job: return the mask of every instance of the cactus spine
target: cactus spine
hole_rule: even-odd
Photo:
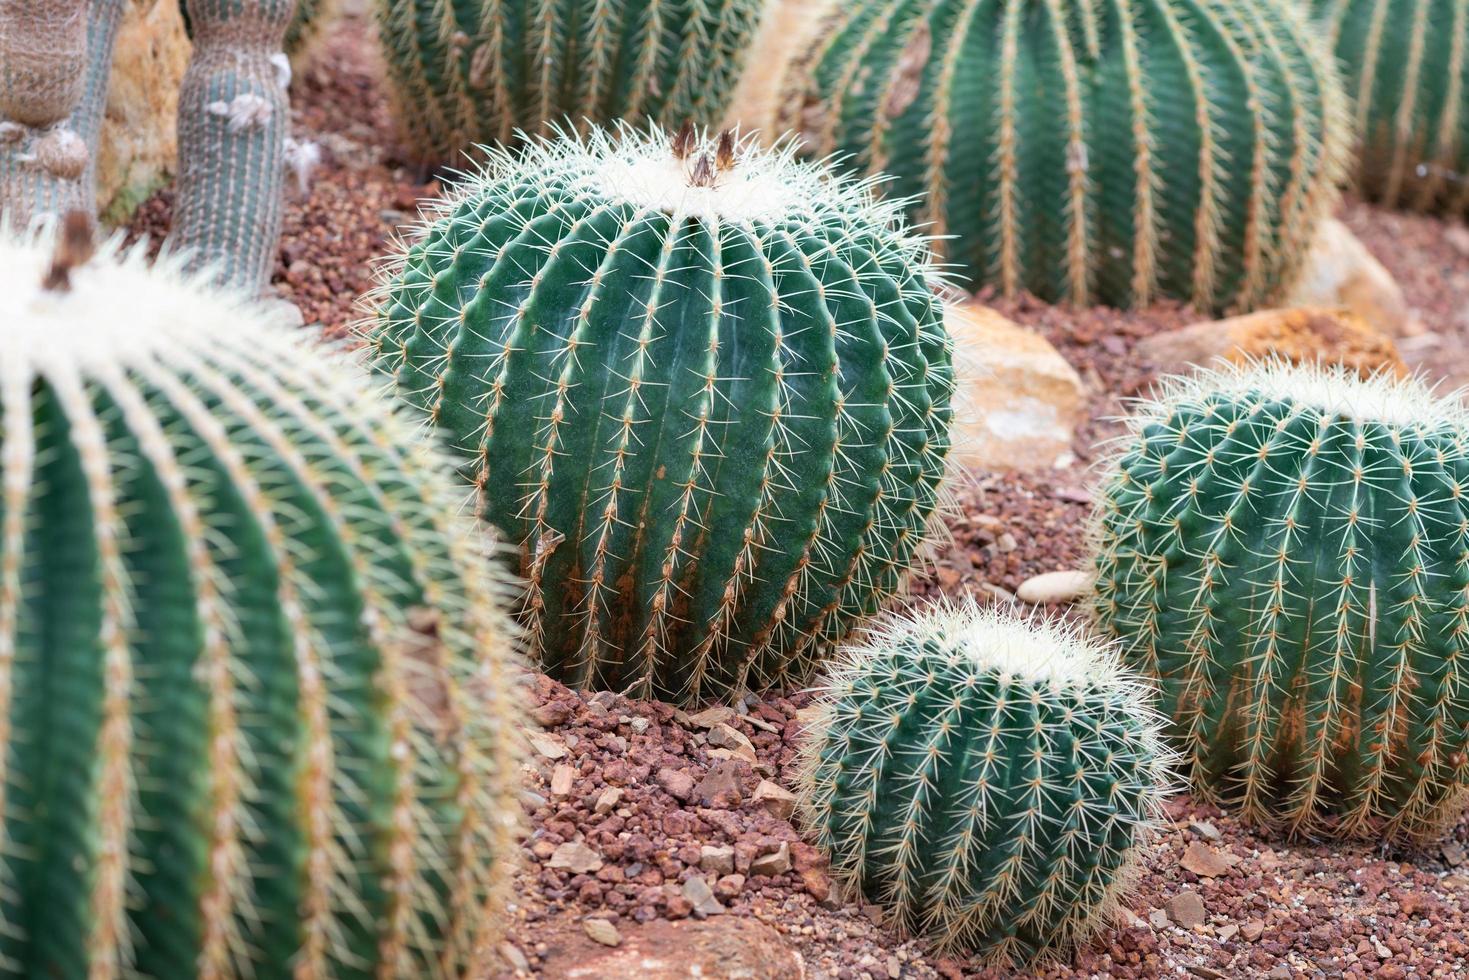
[[[273,270],[283,211],[283,178],[289,119],[286,85],[289,75],[280,55],[285,31],[295,12],[295,0],[185,0],[194,41],[194,51],[179,94],[179,168],[174,238],[180,246],[194,250],[197,263],[212,265],[221,281],[254,293],[264,289]]]
[[[1359,187],[1370,197],[1388,205],[1469,215],[1469,44],[1469,5],[1461,0],[1312,0],[1312,7],[1338,57],[1349,95],[1355,100],[1356,128],[1361,139],[1357,172]]]
[[[442,461],[371,393],[361,374],[235,300],[181,279],[175,260],[150,268],[140,250],[72,270],[59,260],[48,278],[58,291],[38,289],[48,258],[34,243],[0,240],[5,316],[0,319],[0,915],[0,962],[6,975],[198,977],[483,976],[513,853],[518,777],[517,702],[503,584],[446,514],[458,499]]]
[[[451,4],[441,0],[377,0],[379,25],[399,118],[414,152],[427,160],[445,161],[476,143],[508,144],[518,140],[517,131],[544,135],[561,126],[648,120],[669,125],[718,123],[739,79],[747,50],[758,27],[764,0],[574,0],[571,4],[537,0],[473,0]]]
[[[369,344],[402,396],[429,412],[462,456],[485,518],[519,549],[519,568],[531,587],[525,616],[544,671],[569,682],[695,702],[798,678],[858,620],[878,610],[917,556],[936,505],[947,452],[954,376],[926,244],[897,225],[895,208],[873,202],[867,185],[832,179],[825,168],[721,138],[702,141],[687,127],[671,140],[660,132],[531,142],[518,156],[501,150],[450,199],[389,275]]]
[[[1428,838],[1461,813],[1469,793],[1469,708],[1464,696],[1469,638],[1469,417],[1458,400],[1436,398],[1419,383],[1381,376],[1365,381],[1343,368],[1295,367],[1269,363],[1177,381],[1133,420],[1109,472],[1096,524],[1097,610],[1102,624],[1124,640],[1128,658],[1161,682],[1165,709],[1192,765],[1194,784],[1207,796],[1238,803],[1248,819],[1297,831]]]
[[[96,151],[111,66],[113,43],[125,0],[0,0],[0,207],[13,226],[76,209],[94,213]]]
[[[818,697],[819,712],[801,749],[800,811],[804,826],[831,855],[834,874],[886,908],[901,927],[933,935],[943,947],[978,950],[1002,964],[1056,955],[1108,922],[1129,891],[1136,873],[1139,850],[1168,786],[1170,757],[1161,740],[1162,720],[1150,705],[1153,692],[1120,665],[1114,650],[1059,622],[1022,620],[968,603],[930,608],[909,619],[891,618],[845,652]]]
[[[972,0],[856,0],[846,3],[790,75],[782,126],[798,129],[817,154],[847,153],[858,168],[892,173],[891,194],[911,199],[914,215],[938,235],[952,235],[945,256],[974,285],[994,285],[1009,294],[1025,289],[1046,300],[1131,306],[1170,296],[1210,311],[1264,306],[1288,286],[1319,218],[1331,210],[1348,143],[1340,82],[1290,0],[1045,0]]]

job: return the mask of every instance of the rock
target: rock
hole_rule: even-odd
[[[1004,470],[1045,470],[1071,461],[1073,429],[1085,418],[1085,390],[1079,375],[1045,338],[1016,324],[984,306],[949,306],[945,320],[955,340],[956,368],[959,384],[955,405],[951,459],[974,468]]]
[[[1335,219],[1326,219],[1321,225],[1304,261],[1296,282],[1286,293],[1284,305],[1342,307],[1349,309],[1379,331],[1391,337],[1399,337],[1412,332],[1412,315],[1401,289],[1391,275],[1343,223]]]
[[[1229,923],[1218,928],[1217,933],[1217,937],[1222,941],[1227,941],[1239,933],[1240,927],[1233,923]]]
[[[1188,824],[1188,829],[1192,832],[1208,840],[1218,841],[1221,837],[1221,833],[1212,822],[1190,818]]]
[[[700,850],[699,866],[701,870],[712,873],[721,874],[728,874],[734,871],[734,849],[729,846],[703,845]]]
[[[537,754],[543,758],[552,761],[566,757],[568,750],[565,744],[553,736],[543,732],[531,732],[528,736],[528,741]]]
[[[705,879],[698,876],[694,876],[685,881],[682,891],[684,896],[691,904],[695,913],[704,916],[723,914],[726,910],[719,902]]]
[[[1091,590],[1093,580],[1091,571],[1069,570],[1046,573],[1032,577],[1021,584],[1016,594],[1019,599],[1032,605],[1047,605],[1075,601]]]
[[[1241,926],[1240,933],[1243,939],[1250,942],[1255,942],[1263,935],[1264,929],[1264,922],[1259,919],[1250,919]]]
[[[712,729],[722,724],[726,724],[735,718],[736,714],[733,708],[725,706],[715,706],[691,715],[686,715],[680,720],[688,727]]]
[[[591,874],[599,870],[603,864],[602,856],[582,842],[568,842],[557,846],[546,865],[550,868],[568,870],[575,874]]]
[[[778,819],[789,819],[794,810],[796,798],[794,794],[770,780],[761,780],[752,796],[752,800],[757,806],[761,806]]]
[[[1191,890],[1186,890],[1170,898],[1166,903],[1167,913],[1172,922],[1187,930],[1191,930],[1203,924],[1206,918],[1206,910],[1198,893]]]
[[[1447,226],[1443,233],[1445,241],[1463,256],[1469,257],[1469,227],[1458,224]]]
[[[822,22],[825,11],[831,7],[835,0],[772,0],[765,5],[765,11],[749,52],[747,63],[760,69],[743,72],[731,98],[730,106],[725,118],[725,126],[739,126],[742,132],[759,131],[768,143],[781,135],[776,129],[782,94],[781,82],[792,59],[801,53]]]
[[[755,858],[750,867],[750,873],[754,876],[768,876],[772,877],[785,873],[791,869],[790,849],[788,842],[782,841],[775,851]]]
[[[1136,353],[1167,373],[1185,373],[1192,365],[1209,365],[1221,359],[1233,363],[1243,363],[1273,354],[1294,363],[1340,363],[1365,376],[1381,369],[1403,376],[1408,373],[1392,340],[1357,314],[1345,308],[1303,307],[1267,310],[1217,321],[1207,321],[1152,336],[1138,343]]]
[[[724,761],[715,765],[699,783],[694,791],[705,807],[723,807],[727,808],[738,806],[743,797],[738,774],[738,765],[732,761]]]
[[[621,800],[623,792],[620,788],[608,787],[599,794],[594,805],[594,814],[604,814],[613,810]]]
[[[1465,863],[1466,853],[1464,846],[1455,840],[1448,840],[1441,845],[1441,853],[1444,860],[1450,867],[1457,867]]]
[[[497,949],[502,959],[514,971],[518,973],[530,973],[530,965],[523,952],[515,945],[507,941],[498,944]]]
[[[1182,867],[1201,877],[1219,877],[1242,860],[1237,855],[1215,849],[1198,841],[1193,841],[1188,846],[1180,862]]]
[[[659,786],[672,797],[681,801],[687,801],[691,796],[694,790],[694,781],[691,775],[681,770],[667,768],[658,770],[656,780]]]
[[[561,764],[555,767],[550,782],[550,791],[553,796],[566,796],[570,794],[573,784],[575,771],[571,765]]]
[[[96,179],[99,214],[112,223],[123,223],[143,200],[166,181],[175,168],[177,152],[176,118],[180,86],[192,49],[183,26],[180,4],[166,0],[127,0],[115,44],[107,98],[99,137]]]
[[[725,723],[721,723],[713,726],[708,737],[708,745],[730,750],[735,756],[743,758],[752,763],[756,762],[756,756],[753,745],[747,736]]]
[[[727,901],[732,900],[740,895],[746,881],[745,876],[737,873],[729,873],[720,877],[714,887],[714,893],[717,898]]]
[[[1166,911],[1162,909],[1155,909],[1150,912],[1148,922],[1156,929],[1166,929],[1171,927],[1172,923]]]
[[[754,918],[727,916],[709,920],[666,921],[659,918],[638,926],[625,922],[620,929],[622,942],[614,949],[590,941],[579,924],[568,923],[557,929],[538,928],[538,946],[545,946],[539,975],[567,980],[603,980],[614,977],[635,977],[639,980],[687,980],[691,977],[720,978],[759,978],[763,980],[802,980],[806,975],[802,958],[774,928]]]
[[[583,921],[583,928],[587,936],[595,942],[608,947],[618,947],[622,942],[619,932],[614,925],[605,919],[590,918]]]

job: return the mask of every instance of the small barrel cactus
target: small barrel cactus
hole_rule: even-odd
[[[891,194],[909,199],[915,217],[947,241],[944,255],[973,286],[992,285],[1009,294],[1025,289],[1046,300],[1131,306],[1170,296],[1210,311],[1264,306],[1290,284],[1319,218],[1331,210],[1348,145],[1345,105],[1332,65],[1291,0],[1100,2],[1093,0],[1017,0],[961,6],[916,0],[850,0],[791,70],[781,125],[799,130],[814,153],[845,153],[857,168],[892,173]]]
[[[531,142],[518,156],[499,150],[448,202],[387,276],[369,341],[378,367],[446,433],[478,491],[480,512],[519,550],[519,570],[530,586],[525,618],[545,672],[571,683],[696,702],[803,677],[828,644],[885,603],[919,553],[938,498],[947,454],[954,374],[927,245],[898,225],[894,207],[874,202],[866,185],[835,179],[822,167],[738,143],[729,133],[704,141],[687,127],[672,139],[659,132]]]
[[[717,124],[734,91],[759,23],[765,0],[575,0],[571,4],[537,0],[469,0],[452,4],[437,0],[376,0],[380,32],[399,119],[413,151],[427,160],[445,161],[476,143],[509,144],[518,140],[518,131],[543,135],[560,126],[647,120],[671,126]]]
[[[0,318],[0,916],[0,973],[27,977],[484,976],[514,851],[519,770],[518,701],[505,586],[450,516],[459,494],[422,435],[374,398],[364,375],[239,302],[181,277],[176,260],[150,269],[140,249],[74,269],[81,246],[71,239],[53,263],[34,242],[0,239],[4,316]]]
[[[233,0],[184,0],[195,45],[179,96],[179,164],[175,242],[194,251],[196,263],[210,265],[223,283],[255,293],[265,289],[274,266],[283,213],[286,140],[289,131],[288,70],[280,58],[284,36],[294,14],[297,0],[262,0],[246,4]]]
[[[1096,605],[1101,624],[1123,639],[1127,658],[1160,681],[1164,705],[1202,795],[1240,804],[1247,819],[1300,832],[1425,838],[1462,813],[1469,795],[1469,508],[1469,416],[1456,398],[1437,398],[1419,383],[1382,375],[1364,381],[1348,369],[1266,363],[1177,381],[1133,419],[1103,487],[1096,524]]]
[[[804,825],[831,857],[834,875],[885,908],[903,929],[932,935],[943,947],[978,951],[999,962],[1027,962],[1060,953],[1108,922],[1133,884],[1141,846],[1172,777],[1150,688],[1122,667],[1114,650],[1057,621],[1027,621],[970,603],[924,609],[911,619],[892,618],[848,650],[817,697],[818,712],[801,749],[799,812]]]
[[[1354,99],[1359,145],[1357,180],[1363,193],[1388,205],[1469,215],[1469,65],[1469,6],[1457,0],[1311,0],[1311,5],[1339,59],[1348,94]]]

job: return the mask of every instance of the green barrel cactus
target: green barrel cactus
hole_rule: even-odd
[[[559,126],[647,121],[670,126],[717,124],[733,94],[760,20],[765,0],[575,0],[566,4],[545,0],[468,0],[451,4],[438,0],[375,0],[390,87],[410,149],[425,160],[445,161],[477,143],[510,145],[526,133],[546,135]]]
[[[1254,822],[1300,831],[1426,839],[1462,813],[1469,798],[1469,510],[1469,416],[1458,399],[1436,397],[1418,382],[1379,376],[1365,381],[1346,369],[1266,363],[1177,381],[1133,419],[1104,485],[1096,521],[1096,605],[1101,624],[1124,641],[1127,658],[1160,681],[1165,709],[1202,795],[1238,805]]]
[[[813,153],[843,153],[860,170],[891,173],[890,193],[909,200],[913,215],[944,242],[945,257],[971,285],[1030,292],[1047,300],[1139,307],[1158,297],[1178,298],[1208,312],[1265,306],[1289,286],[1319,219],[1331,210],[1348,145],[1344,100],[1329,58],[1291,0],[1045,0],[850,0],[790,70],[781,127],[798,130]]]
[[[0,974],[33,977],[483,977],[514,855],[519,776],[518,691],[506,587],[449,515],[460,497],[437,453],[372,394],[367,377],[235,299],[182,276],[175,260],[150,268],[140,249],[68,270],[32,242],[0,239],[5,315],[0,320],[0,923]]]
[[[1354,101],[1359,145],[1357,171],[1358,187],[1369,197],[1391,206],[1469,215],[1469,51],[1469,7],[1458,0],[1313,0],[1310,4],[1339,59],[1348,94]]]
[[[1170,755],[1161,738],[1163,720],[1152,706],[1153,691],[1120,665],[1116,651],[1057,621],[1020,619],[970,602],[928,608],[909,618],[891,618],[847,651],[818,695],[818,711],[801,748],[799,810],[804,827],[831,856],[833,875],[885,908],[900,928],[933,936],[943,948],[980,952],[998,963],[1021,963],[1057,955],[1109,922],[1135,880],[1140,852],[1170,782]]]
[[[575,686],[625,690],[688,703],[802,679],[831,642],[885,603],[921,551],[945,473],[953,382],[951,352],[926,243],[899,225],[894,207],[874,202],[865,184],[831,178],[827,169],[722,137],[704,141],[686,127],[676,137],[595,131],[585,139],[533,141],[518,155],[500,150],[450,198],[387,275],[368,342],[378,368],[446,434],[478,492],[480,513],[518,550],[519,572],[530,585],[524,617],[544,671]]]

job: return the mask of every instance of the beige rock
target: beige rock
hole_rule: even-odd
[[[759,131],[765,142],[772,142],[781,135],[776,129],[785,87],[785,75],[793,60],[802,56],[826,13],[836,0],[767,0],[761,24],[748,54],[747,67],[735,89],[725,121],[726,126],[738,125],[743,132]]]
[[[772,815],[780,819],[788,819],[793,813],[797,796],[770,780],[761,780],[752,796],[752,801],[758,806],[762,806]]]
[[[116,41],[108,94],[98,148],[97,187],[99,213],[109,220],[121,222],[154,190],[170,176],[176,163],[176,117],[180,84],[192,49],[184,29],[179,4],[171,0],[128,0]]]
[[[1190,843],[1180,861],[1181,866],[1199,876],[1211,878],[1222,876],[1241,861],[1240,857],[1230,852],[1216,849],[1200,842],[1195,841]]]
[[[540,966],[543,976],[569,980],[604,980],[615,977],[635,977],[641,980],[686,980],[691,977],[720,978],[759,978],[763,980],[802,980],[807,976],[802,958],[774,928],[754,918],[726,916],[712,919],[671,922],[659,919],[640,925],[624,922],[620,930],[622,943],[613,949],[590,940],[580,923],[538,931],[537,942],[545,948]]]
[[[1191,930],[1205,923],[1206,911],[1201,898],[1196,892],[1190,890],[1181,892],[1166,901],[1168,915],[1172,922],[1185,929]]]
[[[1401,289],[1388,271],[1368,250],[1343,223],[1333,218],[1323,221],[1305,259],[1296,282],[1287,293],[1283,306],[1346,307],[1387,336],[1398,337],[1414,331],[1413,316]]]
[[[575,775],[575,771],[571,765],[561,764],[554,768],[550,784],[550,791],[553,796],[567,796],[571,792]]]
[[[751,866],[751,874],[755,876],[774,876],[783,874],[791,869],[790,847],[788,842],[782,841],[776,850],[755,859]]]
[[[1072,432],[1085,416],[1085,389],[1079,376],[1046,339],[987,308],[972,304],[950,306],[945,320],[954,338],[959,389],[956,397],[951,458],[964,465],[980,469],[1025,470],[1047,469],[1070,461]]]
[[[599,853],[582,842],[571,841],[558,845],[547,863],[548,868],[569,870],[575,874],[586,874],[593,873],[600,869],[604,863]]]
[[[1016,594],[1021,601],[1034,605],[1047,605],[1074,601],[1084,595],[1092,586],[1091,572],[1079,570],[1067,570],[1040,574],[1029,579],[1022,583]]]
[[[583,921],[583,929],[587,936],[595,942],[608,947],[616,947],[620,945],[621,939],[619,932],[613,924],[606,919],[590,918]]]
[[[1207,365],[1221,359],[1235,364],[1272,355],[1297,363],[1341,363],[1364,375],[1383,369],[1403,376],[1408,373],[1391,338],[1347,308],[1305,307],[1267,310],[1217,321],[1207,321],[1148,337],[1137,345],[1137,354],[1167,372],[1185,372],[1191,365]]]

